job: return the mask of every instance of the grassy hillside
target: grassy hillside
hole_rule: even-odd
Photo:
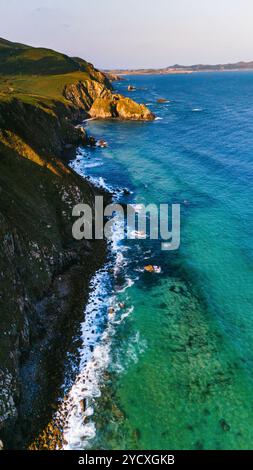
[[[41,75],[70,73],[77,71],[86,71],[89,69],[89,65],[86,61],[76,58],[71,58],[61,53],[45,48],[36,48],[18,43],[14,43],[0,38],[0,74],[15,74],[13,75],[21,74],[39,74]]]
[[[92,110],[91,115],[100,119],[111,118],[142,120],[152,120],[154,117],[144,105],[139,105],[130,100],[119,103],[125,97],[112,93],[112,86],[106,75],[95,69],[93,65],[80,58],[72,58],[58,52],[49,49],[32,47],[0,39],[0,103],[9,103],[16,99],[26,104],[30,104],[54,112],[55,104],[61,104],[68,108],[75,108],[76,111],[88,114],[97,98],[98,100]]]
[[[63,94],[65,86],[69,84],[75,84],[80,81],[89,80],[96,80],[108,86],[110,86],[108,81],[105,76],[98,71],[90,63],[78,58],[73,59],[63,54],[48,49],[40,48],[36,48],[0,39],[0,101],[10,101],[14,98],[21,100],[27,103],[34,104],[40,106],[44,103],[48,106],[53,107],[55,101],[63,102],[65,105],[69,105]]]

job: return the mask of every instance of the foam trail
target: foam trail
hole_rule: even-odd
[[[80,351],[80,360],[79,373],[73,386],[68,394],[65,403],[65,413],[67,410],[67,417],[63,431],[64,449],[69,450],[81,449],[87,447],[89,440],[95,437],[95,423],[91,420],[95,398],[100,396],[100,381],[102,373],[109,364],[109,354],[110,348],[109,339],[112,326],[109,323],[107,327],[103,332],[103,324],[108,320],[107,307],[107,299],[108,292],[106,286],[109,280],[108,274],[104,270],[100,270],[94,277],[91,282],[91,292],[88,304],[85,310],[85,319],[81,326],[83,347]]]
[[[95,274],[90,283],[90,293],[87,305],[84,312],[84,320],[81,326],[81,334],[82,346],[79,351],[80,357],[78,372],[75,382],[67,393],[56,416],[63,424],[63,450],[81,450],[89,447],[91,440],[96,436],[96,427],[93,416],[96,399],[101,393],[100,389],[104,372],[110,363],[111,341],[117,326],[134,311],[132,306],[122,310],[117,303],[117,297],[113,289],[113,283],[126,265],[126,260],[123,254],[126,250],[121,244],[120,234],[124,220],[115,219],[112,234],[112,241],[110,247],[114,262],[109,262],[106,266]],[[83,176],[83,166],[79,159],[83,155],[80,148],[78,159],[70,164],[73,169]],[[135,282],[127,277],[125,286],[119,292],[123,292]],[[99,178],[98,183],[108,188],[103,178]]]

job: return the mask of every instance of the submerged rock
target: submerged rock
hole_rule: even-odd
[[[220,421],[220,425],[223,431],[226,432],[230,431],[230,426],[225,419],[221,419]]]

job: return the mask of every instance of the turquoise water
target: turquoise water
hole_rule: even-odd
[[[204,73],[185,75],[128,77],[128,81],[115,84],[118,90],[149,106],[160,119],[149,123],[88,121],[87,126],[90,134],[108,141],[107,149],[86,150],[80,164],[84,172],[94,178],[103,177],[106,184],[115,187],[128,187],[133,195],[123,197],[123,202],[181,204],[181,246],[177,252],[161,252],[160,243],[142,240],[122,242],[125,260],[114,286],[115,297],[131,307],[131,313],[119,322],[111,339],[110,362],[103,374],[100,397],[95,402],[96,435],[89,444],[94,448],[123,449],[253,449],[253,245],[252,232],[253,226],[252,191],[253,169],[253,72],[237,73]],[[140,272],[143,266],[150,263],[162,266],[160,275]],[[134,93],[127,93],[128,82],[138,88]],[[157,98],[167,98],[169,102],[158,105]],[[127,279],[132,285],[124,290]]]

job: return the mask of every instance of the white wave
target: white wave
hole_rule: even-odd
[[[155,121],[163,120],[163,118],[161,117],[155,117]]]
[[[86,168],[93,168],[103,166],[103,162],[100,162],[96,161],[98,162],[87,163],[83,164],[83,167]]]
[[[91,292],[87,306],[85,310],[85,319],[82,325],[82,340],[83,346],[80,350],[80,360],[79,373],[72,388],[67,395],[67,400],[64,401],[64,411],[67,415],[63,431],[64,450],[81,450],[89,447],[89,442],[96,436],[96,428],[95,423],[92,419],[96,398],[101,395],[100,387],[104,372],[110,363],[110,357],[111,339],[115,333],[115,326],[119,324],[133,312],[133,307],[130,307],[121,313],[119,321],[116,320],[117,313],[123,311],[117,304],[117,300],[115,296],[110,294],[106,286],[109,278],[107,267],[95,275],[91,283]],[[107,324],[106,328],[102,331],[102,323],[106,320]],[[108,313],[113,306],[113,314]]]
[[[94,399],[100,395],[99,382],[100,384],[100,374],[108,364],[109,358],[109,352],[108,331],[102,331],[103,323],[106,319],[107,315],[107,293],[106,284],[109,279],[109,274],[104,270],[100,270],[93,278],[91,282],[91,292],[87,306],[85,310],[85,319],[81,326],[81,335],[83,346],[79,351],[80,357],[79,373],[64,403],[64,413],[67,414],[63,431],[64,449],[68,450],[81,449],[86,442],[95,436],[95,424],[88,418],[92,416]]]
[[[123,355],[121,350],[118,354],[115,354],[115,360],[113,366],[113,370],[118,373],[123,374],[127,370],[129,366],[133,363],[137,364],[139,360],[141,354],[143,354],[147,349],[147,342],[140,337],[140,333],[137,331],[129,340],[126,346]]]
[[[147,234],[145,232],[141,231],[134,230],[130,232],[130,237],[133,239],[145,239],[147,238]]]
[[[126,279],[126,283],[123,288],[116,289],[117,291],[117,293],[123,293],[129,288],[133,286],[135,282],[133,279],[129,278]]]
[[[96,159],[91,162],[85,162],[84,157],[87,157],[87,153],[85,149],[78,147],[76,155],[76,159],[70,162],[69,166],[80,175],[84,178],[88,179],[92,184],[98,188],[100,188],[117,195],[117,197],[125,193],[126,188],[115,188],[108,184],[103,177],[93,177],[89,175],[85,172],[86,169],[98,167],[104,164],[100,159]],[[133,191],[129,191],[130,194],[133,194]]]
[[[192,111],[195,112],[200,112],[204,110],[201,108],[193,108]]]
[[[134,310],[134,306],[132,306],[129,308],[121,315],[120,320],[116,321],[114,321],[114,324],[121,324],[128,316],[132,314]]]
[[[91,117],[93,118],[88,118],[83,121],[83,123],[90,121],[92,121],[96,119],[97,118]]]
[[[84,313],[84,320],[81,326],[81,334],[82,346],[79,350],[80,360],[76,379],[66,396],[56,416],[63,421],[63,450],[81,450],[90,447],[90,441],[96,436],[96,425],[93,417],[96,400],[101,394],[100,389],[104,372],[110,363],[111,345],[111,340],[116,332],[117,325],[125,320],[133,311],[133,307],[123,308],[117,298],[118,293],[122,293],[135,282],[131,279],[126,277],[126,283],[123,288],[115,293],[111,286],[112,276],[116,279],[127,263],[123,253],[127,250],[121,244],[120,234],[124,221],[117,218],[114,223],[110,247],[114,260],[95,274],[90,283],[90,295]],[[109,188],[102,177],[97,179],[91,178],[92,182],[96,181],[101,186]],[[71,166],[83,175],[83,169],[74,161]]]

